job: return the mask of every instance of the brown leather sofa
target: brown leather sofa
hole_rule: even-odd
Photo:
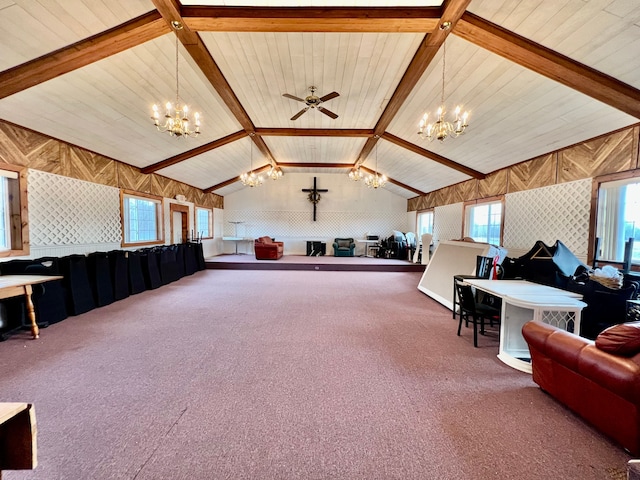
[[[264,236],[255,240],[254,244],[254,248],[256,259],[263,260],[277,260],[283,256],[284,243],[282,242],[273,241],[269,236]]]
[[[522,332],[531,353],[533,380],[546,392],[572,410],[600,431],[620,444],[634,456],[640,456],[640,322],[615,325],[600,333],[595,342],[538,321],[530,321],[523,326]]]

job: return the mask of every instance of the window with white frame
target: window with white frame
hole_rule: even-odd
[[[423,234],[433,234],[433,224],[434,214],[433,210],[429,211],[419,212],[417,215],[417,234],[420,239]]]
[[[599,187],[598,194],[596,226],[596,235],[600,240],[600,251],[597,255],[601,261],[624,262],[625,244],[630,238],[634,239],[633,248],[631,255],[631,263],[640,263],[640,177],[606,182],[602,182]]]
[[[123,193],[122,198],[123,234],[124,244],[137,244],[162,243],[161,226],[162,216],[161,212],[162,208],[162,203],[161,199],[152,197],[145,197],[127,193]]]
[[[197,235],[201,238],[213,238],[213,230],[212,225],[213,213],[212,209],[203,207],[196,207],[195,212],[195,221],[196,231]]]
[[[495,245],[501,245],[501,236],[502,216],[503,208],[501,200],[471,204],[465,206],[465,231],[464,236],[469,237],[478,242],[483,242]]]
[[[0,250],[4,255],[25,255],[29,253],[27,234],[28,230],[24,230],[28,220],[21,218],[26,212],[26,176],[21,176],[19,172],[22,168],[5,164],[0,165]],[[24,209],[22,203],[25,202]]]

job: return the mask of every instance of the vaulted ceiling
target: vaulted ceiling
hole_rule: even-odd
[[[487,173],[640,122],[640,4],[635,0],[536,0],[365,1],[121,0],[0,0],[0,118],[123,162],[224,196],[243,188],[237,177],[253,166],[279,165],[284,172],[345,174],[357,163],[366,171],[376,168],[392,179],[388,189],[406,199]],[[175,99],[175,37],[178,41],[180,98],[202,114],[202,133],[197,138],[177,139],[156,130],[151,120],[151,105]],[[435,113],[441,98],[443,47],[446,41],[445,103],[451,109],[459,103],[472,113],[466,134],[444,142],[420,140],[417,125],[424,112]],[[313,84],[319,97],[334,91],[341,94],[322,105],[339,116],[334,119],[314,108],[290,120],[305,105],[282,94],[304,98]],[[179,21],[185,28],[173,30],[171,21]],[[449,30],[440,29],[443,22],[452,22]]]

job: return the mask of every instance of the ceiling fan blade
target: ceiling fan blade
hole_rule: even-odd
[[[282,97],[286,97],[297,101],[304,102],[305,102],[305,100],[287,93],[286,93],[282,95],[284,96]]]
[[[318,106],[317,109],[326,115],[334,119],[338,118],[338,115],[332,112],[327,109],[320,106]]]
[[[310,107],[308,106],[304,108],[292,117],[291,118],[290,120],[295,120],[298,118],[307,111]]]
[[[320,101],[324,101],[323,102],[334,98],[339,96],[339,93],[335,92],[335,91],[321,97],[320,96]]]

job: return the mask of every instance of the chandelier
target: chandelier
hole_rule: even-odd
[[[469,113],[465,111],[461,116],[461,107],[457,106],[455,110],[453,122],[449,122],[445,118],[446,111],[444,102],[445,69],[446,47],[446,41],[443,45],[442,77],[441,100],[440,106],[437,111],[437,120],[433,123],[427,123],[429,115],[426,112],[419,123],[419,128],[418,135],[423,139],[427,139],[431,141],[436,139],[442,142],[449,136],[457,137],[463,134],[468,124],[467,122]],[[444,30],[450,28],[450,22],[445,22],[440,28]]]
[[[175,60],[176,82],[176,100],[173,106],[170,101],[165,103],[164,120],[161,121],[159,107],[155,103],[152,107],[152,119],[157,129],[161,132],[166,132],[170,135],[180,138],[185,137],[195,137],[200,134],[200,115],[196,111],[193,116],[193,123],[189,115],[189,109],[186,104],[180,105],[179,90],[178,59],[178,35],[175,36],[176,48]],[[174,21],[172,25],[177,31],[183,28],[182,24]]]
[[[387,183],[387,177],[378,173],[378,143],[377,141],[375,147],[376,151],[375,158],[376,156],[375,169],[374,174],[369,175],[365,180],[365,183],[367,187],[375,189],[382,187]]]
[[[267,178],[269,178],[273,180],[277,180],[283,176],[283,173],[281,169],[277,167],[272,165],[269,170],[267,174]]]
[[[358,181],[362,179],[364,176],[360,169],[358,165],[357,167],[350,170],[349,174],[348,174],[350,179],[354,181]]]
[[[261,186],[263,183],[263,179],[261,175],[258,175],[253,171],[252,164],[253,139],[251,139],[250,148],[250,171],[244,173],[240,175],[240,179],[244,186],[252,187]],[[250,135],[253,136],[253,134]]]

